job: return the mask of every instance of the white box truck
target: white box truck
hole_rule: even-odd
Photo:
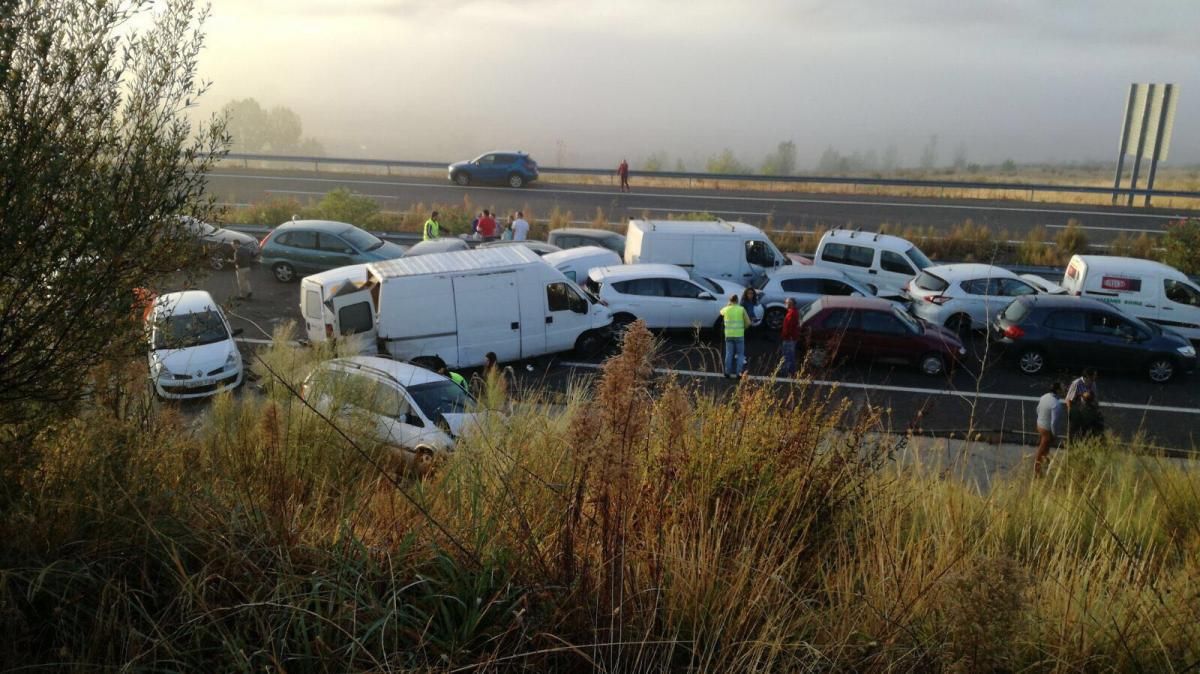
[[[677,265],[696,272],[706,277],[724,279],[746,286],[751,286],[765,277],[767,270],[792,263],[759,228],[741,222],[648,220],[630,219],[626,236],[625,259],[626,264],[657,263]]]
[[[438,356],[451,368],[483,365],[487,352],[494,352],[502,363],[574,349],[593,353],[603,345],[613,318],[606,306],[592,302],[582,290],[524,246],[511,246],[418,256],[334,270],[302,279],[301,303],[310,342],[319,342],[345,335],[357,335],[391,357],[409,361]]]
[[[1172,267],[1155,261],[1114,256],[1074,255],[1068,265],[1061,285],[1071,294],[1095,298],[1110,303],[1128,314],[1167,327],[1195,342],[1200,341],[1200,288],[1183,273]]]

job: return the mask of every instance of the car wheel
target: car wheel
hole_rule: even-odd
[[[584,357],[591,357],[600,353],[604,345],[604,339],[600,331],[594,330],[588,330],[581,334],[577,339],[575,346],[575,353]]]
[[[963,337],[969,336],[972,326],[971,318],[965,314],[955,314],[946,321],[945,326],[948,329]]]
[[[454,182],[461,186],[468,186],[470,183],[470,175],[464,172],[459,172],[454,175]]]
[[[210,269],[217,271],[222,271],[226,265],[226,260],[222,255],[214,253],[210,255],[208,260]]]
[[[520,174],[515,173],[508,175],[508,185],[513,188],[520,188],[524,186],[525,182],[523,177]]]
[[[919,364],[920,369],[923,374],[934,376],[939,375],[945,372],[945,360],[940,354],[934,353],[928,353],[921,357]]]
[[[1158,383],[1165,383],[1169,381],[1173,378],[1175,371],[1175,364],[1169,357],[1158,357],[1151,360],[1148,366],[1147,373],[1151,381]]]
[[[288,263],[281,262],[276,264],[272,267],[273,275],[277,281],[283,283],[289,283],[295,280],[296,276],[296,270]]]
[[[767,310],[764,319],[764,325],[769,329],[777,332],[781,330],[786,314],[786,310],[778,307],[774,307]]]
[[[412,467],[414,472],[419,476],[423,476],[431,472],[436,462],[436,458],[432,449],[428,447],[417,447],[414,453]]]
[[[1046,362],[1045,355],[1040,351],[1036,349],[1030,349],[1022,352],[1017,359],[1018,368],[1026,375],[1036,375],[1042,372],[1046,366]]]
[[[815,346],[808,349],[805,354],[804,361],[805,365],[811,369],[820,369],[826,367],[829,363],[829,354],[827,348],[823,346]]]
[[[637,320],[636,316],[626,313],[614,315],[611,327],[612,332],[619,337],[627,330],[629,326]]]

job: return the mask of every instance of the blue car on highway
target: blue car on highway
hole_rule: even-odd
[[[448,166],[448,176],[451,181],[462,186],[474,184],[501,184],[516,188],[522,187],[538,179],[538,165],[527,153],[516,151],[494,151],[482,155],[473,160],[457,162]]]
[[[335,221],[313,220],[293,220],[275,228],[261,241],[261,263],[271,269],[276,280],[285,283],[295,281],[301,276],[345,266],[399,258],[405,252],[403,247],[383,240],[353,225]]]

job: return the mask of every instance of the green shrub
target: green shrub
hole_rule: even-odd
[[[337,188],[325,194],[314,210],[316,215],[322,219],[348,223],[360,226],[365,226],[371,218],[379,212],[380,208],[377,202],[373,198],[357,194],[345,188]]]
[[[1200,274],[1200,219],[1194,218],[1173,222],[1168,225],[1166,233],[1161,237],[1161,243],[1164,249],[1162,256],[1162,261],[1186,274],[1193,275]]]

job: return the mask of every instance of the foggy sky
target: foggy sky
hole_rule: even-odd
[[[1170,164],[1200,162],[1200,2],[1191,0],[439,0],[214,0],[200,72],[214,82],[200,109],[208,113],[235,98],[254,97],[265,106],[286,105],[301,115],[306,131],[335,155],[432,160],[469,158],[487,149],[525,149],[545,164],[565,164],[610,165],[627,156],[634,165],[660,149],[698,169],[706,156],[729,146],[741,160],[756,165],[780,140],[795,140],[802,168],[810,168],[827,145],[847,154],[897,146],[903,163],[914,165],[929,134],[937,134],[943,164],[961,141],[971,162],[1114,160],[1129,82],[1175,82],[1180,96]]]

